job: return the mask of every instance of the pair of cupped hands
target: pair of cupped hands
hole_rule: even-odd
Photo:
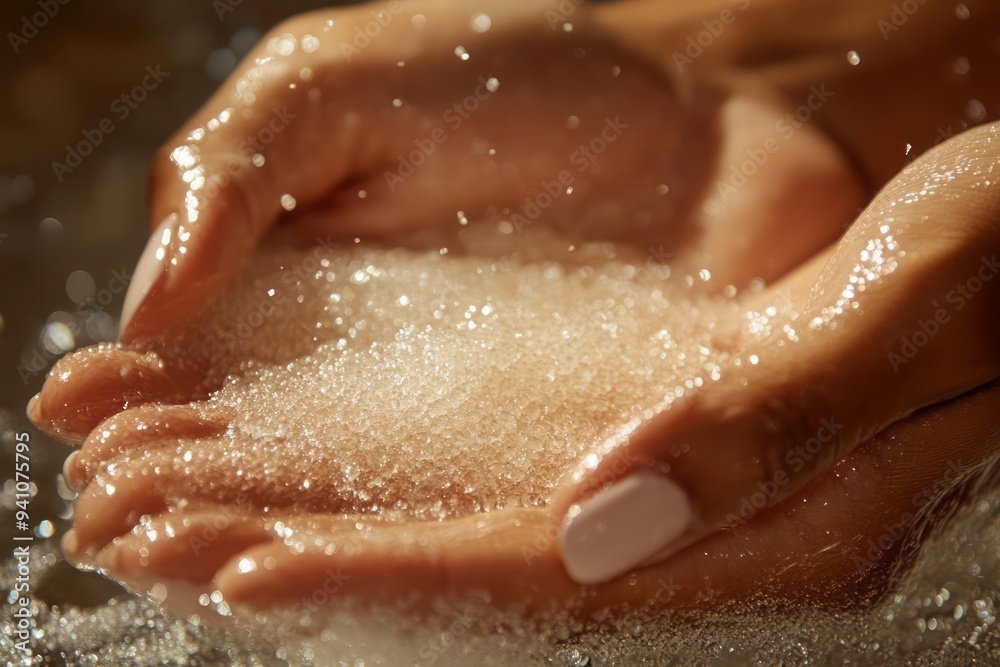
[[[154,233],[135,271],[122,315],[122,348],[99,350],[71,373],[55,371],[29,410],[36,424],[78,443],[103,421],[139,404],[183,404],[213,391],[202,368],[173,366],[142,351],[144,340],[179,330],[212,304],[269,232],[388,240],[432,223],[455,227],[457,211],[472,221],[525,220],[583,239],[606,239],[657,250],[677,273],[710,271],[713,290],[732,284],[746,295],[748,334],[731,343],[739,364],[645,423],[628,425],[570,472],[544,509],[500,511],[437,523],[336,532],[338,548],[295,552],[242,516],[226,521],[225,537],[194,559],[182,539],[146,545],[142,564],[117,561],[123,579],[137,573],[211,581],[229,600],[265,603],[296,598],[319,587],[334,566],[350,573],[352,591],[380,593],[492,591],[494,600],[543,606],[561,598],[593,605],[654,600],[669,605],[770,594],[833,604],[881,593],[910,533],[932,518],[935,502],[988,469],[999,453],[1000,193],[1000,125],[987,124],[959,133],[913,159],[956,114],[943,100],[970,92],[939,72],[953,45],[933,29],[932,9],[886,41],[874,19],[886,6],[812,10],[868,17],[835,24],[846,34],[821,35],[818,18],[793,5],[623,3],[596,7],[564,2],[472,3],[423,1],[320,11],[291,18],[265,36],[214,95],[166,144],[154,161],[149,196]],[[113,500],[92,485],[81,500],[69,555],[100,549],[133,526],[126,497]],[[121,452],[90,436],[68,472],[83,488]],[[210,432],[213,426],[158,415],[160,436]],[[790,44],[775,44],[774,21],[804,26]],[[270,560],[268,568],[235,566],[245,554]],[[966,24],[963,40],[972,52],[985,42]],[[1000,71],[986,54],[972,66]],[[844,54],[856,47],[862,62],[854,67]],[[560,194],[538,197],[562,178]],[[87,528],[92,514],[102,514],[100,528]],[[105,520],[115,502],[121,521]],[[596,584],[583,599],[580,584]]]

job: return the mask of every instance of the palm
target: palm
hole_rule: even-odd
[[[289,90],[284,73],[301,65],[293,59],[265,70],[257,109],[288,105],[304,125],[276,136],[249,202],[263,215],[280,215],[275,188],[293,193],[298,204],[286,227],[324,236],[389,235],[440,220],[444,229],[460,230],[459,212],[474,223],[505,225],[513,234],[524,224],[551,225],[584,239],[613,239],[633,245],[640,254],[652,248],[681,272],[706,267],[713,275],[710,288],[745,287],[753,277],[778,278],[835,239],[850,219],[861,196],[857,182],[836,148],[808,125],[780,135],[775,125],[788,110],[767,89],[747,94],[704,85],[681,97],[663,74],[582,21],[569,38],[539,25],[513,36],[499,24],[482,38],[461,33],[469,61],[455,56],[452,35],[438,33],[415,51],[388,33],[359,55],[351,68],[334,58],[317,67],[310,85]],[[183,346],[207,349],[192,368],[176,353],[177,341],[147,341],[135,347],[160,352],[167,368],[128,349],[97,354],[84,379],[77,373],[47,389],[42,401],[50,415],[63,410],[61,435],[82,437],[103,418],[141,402],[181,403],[204,395],[249,358],[279,363],[251,345],[220,349],[198,343],[212,332],[196,327],[184,333]],[[138,476],[121,478],[116,509],[110,513],[99,489],[89,493],[79,516],[101,517],[89,537],[95,544],[125,530],[136,506],[154,513],[166,504]],[[199,577],[213,577],[221,563],[250,546],[279,558],[279,568],[307,566],[317,574],[329,567],[322,554],[292,555],[261,521],[234,521],[241,538],[217,543],[217,558],[200,560]],[[548,525],[544,511],[494,513],[488,523],[500,555],[507,558]],[[181,408],[138,409],[120,423],[174,419],[181,427],[164,431],[182,446],[225,429],[226,415],[208,423],[189,420]],[[457,523],[453,567],[479,586],[486,573],[476,534]],[[111,443],[94,439],[85,450],[89,463],[74,474],[83,483],[123,452],[150,443],[146,437]],[[356,550],[387,570],[407,556],[393,541],[393,527],[367,544],[361,536]],[[572,595],[551,542],[527,579],[548,581],[554,595]],[[341,519],[320,516],[290,517],[301,532],[327,542],[348,539]],[[147,456],[141,465],[170,479],[157,488],[183,488],[184,480],[170,448]],[[154,208],[175,200],[184,185],[172,163],[162,163]],[[227,595],[273,599],[283,593],[271,586],[280,576],[247,588],[245,579],[224,571],[231,581]],[[156,551],[141,567],[124,546],[116,551],[115,571],[127,579],[166,552]],[[448,547],[438,528],[426,527],[431,564]],[[309,87],[321,90],[320,99],[345,100],[318,113],[309,104]],[[204,147],[233,139],[223,131],[205,140]],[[199,126],[218,106],[214,100],[192,123]],[[140,365],[143,372],[121,375],[122,364]],[[209,177],[223,166],[208,163]],[[208,197],[203,210],[216,210]],[[406,29],[396,22],[387,31]]]

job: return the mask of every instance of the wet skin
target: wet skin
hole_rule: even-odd
[[[307,124],[267,145],[265,168],[242,167],[252,177],[210,199],[194,192],[196,219],[176,224],[167,257],[188,243],[194,260],[158,279],[124,331],[125,346],[87,352],[59,361],[30,413],[35,423],[67,441],[85,443],[66,471],[81,493],[75,529],[63,546],[72,559],[94,551],[108,572],[122,580],[187,579],[221,591],[227,600],[265,606],[295,599],[321,585],[330,567],[352,572],[348,593],[379,600],[418,592],[457,594],[488,589],[497,605],[566,603],[581,613],[620,602],[681,607],[766,595],[801,603],[843,605],[869,602],[886,591],[906,540],[896,538],[879,559],[859,568],[870,543],[914,510],[914,496],[924,493],[920,519],[906,524],[914,532],[931,519],[936,502],[976,478],[990,479],[999,444],[996,337],[998,281],[990,283],[921,352],[921,363],[901,366],[908,389],[890,420],[859,398],[841,418],[852,438],[840,451],[825,451],[811,480],[734,529],[716,531],[665,561],[639,570],[635,586],[622,577],[587,590],[568,579],[554,538],[562,514],[547,509],[505,511],[415,526],[323,513],[321,498],[311,513],[262,518],[253,498],[273,498],[274,489],[251,489],[248,504],[200,495],[197,506],[178,508],[175,499],[199,495],[173,463],[175,452],[195,441],[207,448],[230,416],[197,417],[183,404],[207,395],[240,359],[158,356],[150,335],[172,325],[177,309],[196,315],[200,301],[222,294],[241,257],[279,215],[278,193],[294,194],[297,214],[279,223],[289,234],[385,237],[463,209],[472,219],[489,219],[491,206],[514,208],[570,163],[567,156],[603,129],[606,117],[620,117],[629,127],[575,183],[573,195],[559,200],[536,221],[571,233],[664,249],[678,270],[709,269],[724,284],[746,285],[756,276],[776,282],[747,306],[756,310],[781,299],[802,314],[801,325],[835,303],[858,257],[888,223],[906,252],[897,270],[861,299],[864,311],[889,306],[898,326],[872,334],[864,319],[846,320],[827,366],[850,360],[885,370],[887,353],[928,313],[927,302],[944,296],[979,268],[979,258],[1000,250],[996,193],[997,127],[985,127],[946,143],[897,176],[886,143],[868,138],[863,122],[853,131],[839,119],[858,116],[858,105],[829,106],[817,123],[800,126],[720,210],[716,184],[769,139],[807,86],[774,76],[736,77],[722,68],[680,80],[622,40],[623,15],[580,12],[572,33],[553,33],[538,12],[517,16],[497,7],[490,32],[469,35],[466,15],[429,4],[424,34],[403,20],[387,27],[418,42],[386,38],[344,63],[335,47],[323,57],[296,52],[267,63],[252,101],[240,98],[242,68],[171,142],[154,168],[153,221],[189,214],[183,172],[167,155],[197,142],[208,174],[221,172],[245,126],[232,124],[195,142],[187,137],[230,106],[246,120],[286,105]],[[487,61],[500,86],[396,192],[383,176],[425,131],[419,118],[439,119],[477,84],[476,60]],[[736,401],[751,410],[783,396],[772,377],[789,366],[815,364],[806,344],[772,352],[750,384],[707,399],[698,408]],[[364,17],[361,9],[300,16],[272,34],[322,34],[327,15],[348,26]],[[316,105],[303,86],[288,90],[288,77],[305,65],[315,69],[313,82],[334,105]],[[275,536],[276,518],[304,541],[338,545],[335,554],[316,547],[297,553]],[[195,554],[188,538],[218,524],[226,516],[224,536]],[[458,38],[472,56],[468,64],[434,44],[452,42],[430,27]],[[894,391],[900,374],[874,374],[865,391]],[[856,220],[867,184],[887,187]],[[871,73],[862,86],[835,88],[849,101],[865,96]],[[679,410],[665,429],[697,427]],[[885,57],[879,76],[890,82],[898,65]],[[482,139],[504,157],[502,164],[477,148]],[[152,515],[151,524],[130,534],[142,514]],[[928,108],[922,126],[946,116]],[[956,229],[947,238],[927,220]],[[581,123],[571,132],[564,123],[574,113]],[[408,101],[402,112],[389,103],[395,96]],[[660,182],[672,185],[668,197],[656,193]],[[267,37],[245,67],[267,50]],[[930,182],[933,196],[914,196]],[[949,177],[957,160],[966,168]],[[734,469],[749,463],[736,455]]]

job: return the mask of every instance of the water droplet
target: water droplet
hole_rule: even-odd
[[[311,53],[317,50],[319,46],[319,40],[314,36],[306,34],[302,39],[301,46],[303,51],[307,53]]]

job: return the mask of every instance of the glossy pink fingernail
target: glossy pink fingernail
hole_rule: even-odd
[[[124,331],[154,283],[159,279],[168,258],[170,245],[176,232],[177,213],[173,213],[163,220],[151,236],[145,247],[133,272],[123,305],[119,331]]]

